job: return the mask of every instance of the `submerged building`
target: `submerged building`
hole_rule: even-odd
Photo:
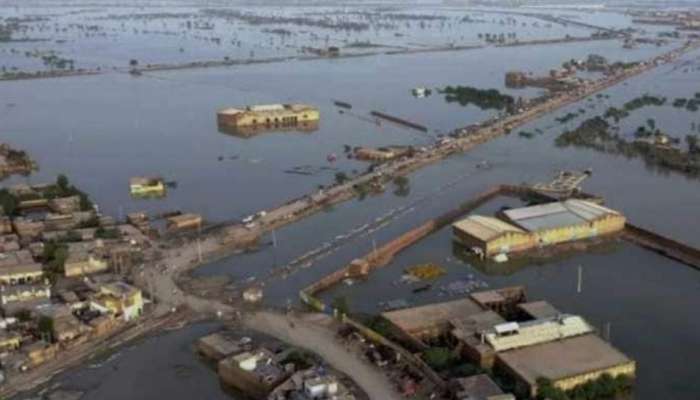
[[[522,208],[506,210],[501,212],[506,220],[523,229],[534,234],[539,245],[547,245],[589,238],[621,231],[624,227],[626,220],[622,214],[616,211],[589,201],[571,199],[565,201],[545,204]]]
[[[272,104],[266,105],[249,106],[242,109],[234,108],[226,108],[217,112],[217,120],[220,125],[240,128],[244,127],[267,126],[271,127],[276,126],[292,126],[320,120],[320,113],[318,109],[309,105],[299,104]]]
[[[562,390],[569,390],[584,383],[595,380],[606,374],[612,377],[623,375],[633,380],[636,372],[636,363],[597,335],[593,326],[580,316],[563,313],[545,301],[527,302],[523,287],[509,287],[473,293],[466,298],[388,312],[381,314],[404,336],[425,347],[433,340],[440,337],[445,339],[455,351],[465,359],[486,370],[493,370],[511,378],[515,385],[515,394],[526,397],[537,397],[541,377],[553,386]]]
[[[535,237],[521,228],[515,226],[493,217],[473,215],[453,224],[453,233],[456,241],[467,248],[478,250],[483,255],[487,257],[502,253],[507,253],[530,249],[536,245]]]
[[[500,219],[473,215],[452,225],[456,242],[458,242],[485,257],[528,250],[533,248],[586,239],[618,232],[624,229],[626,219],[621,213],[589,201],[571,199],[561,202],[556,202],[521,208],[505,210],[500,213]]]

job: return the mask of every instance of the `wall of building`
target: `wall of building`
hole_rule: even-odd
[[[593,222],[542,230],[535,232],[539,245],[551,245],[570,241],[586,239],[616,232],[623,230],[625,225],[625,217],[621,215],[610,215],[593,221]]]
[[[527,233],[521,233],[509,232],[487,243],[486,242],[485,254],[488,256],[495,255],[501,253],[506,253],[522,251],[530,249],[536,246],[537,242],[536,238],[532,235]]]
[[[602,376],[604,374],[608,374],[613,377],[620,375],[626,375],[634,378],[636,371],[636,365],[634,361],[627,362],[628,363],[609,368],[578,375],[557,380],[551,383],[556,387],[563,390],[569,390],[575,387],[590,381],[595,380]]]
[[[219,115],[219,122],[229,125],[239,126],[289,124],[294,124],[312,121],[316,121],[320,119],[320,114],[318,110],[311,108],[297,111],[289,109],[273,111],[245,111],[239,114],[231,115]]]

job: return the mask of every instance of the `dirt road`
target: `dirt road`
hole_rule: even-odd
[[[324,326],[330,317],[323,316],[326,322],[311,321],[306,318],[293,317],[272,312],[261,311],[253,314],[245,319],[245,324],[250,328],[268,334],[293,345],[309,350],[321,356],[334,368],[350,376],[367,394],[371,400],[397,400],[402,398],[400,394],[395,391],[392,384],[379,369],[345,349],[343,345],[336,340],[333,330],[328,327]],[[294,325],[293,329],[290,325],[291,320]]]

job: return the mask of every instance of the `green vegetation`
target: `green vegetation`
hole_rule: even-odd
[[[107,229],[103,227],[98,227],[95,233],[95,237],[98,239],[118,239],[122,236],[119,230],[115,228]]]
[[[337,172],[335,175],[335,180],[337,184],[342,184],[348,181],[350,179],[349,178],[345,172]]]
[[[628,376],[620,375],[614,378],[608,374],[604,374],[597,379],[578,386],[568,391],[564,391],[553,386],[551,382],[544,378],[537,379],[538,391],[537,400],[613,400],[629,394],[632,388],[632,381]]]
[[[44,248],[42,258],[45,264],[45,272],[47,276],[52,283],[56,281],[57,277],[63,273],[65,264],[69,254],[67,244],[56,241],[49,241],[44,244]]]
[[[562,124],[566,123],[578,117],[578,114],[570,112],[563,116],[555,119],[558,122]],[[582,113],[586,113],[584,109]]]
[[[443,371],[451,367],[457,358],[453,353],[448,347],[431,347],[425,350],[424,350],[422,355],[425,362],[433,369],[438,372]]]
[[[10,193],[7,189],[3,188],[4,189],[0,189],[0,206],[5,214],[6,215],[12,216],[16,215],[17,211],[18,201],[16,197]]]
[[[463,106],[473,104],[482,109],[512,110],[516,100],[511,96],[502,94],[496,89],[480,89],[468,86],[448,86],[439,91],[445,95],[445,100],[449,103],[456,102]]]
[[[393,183],[395,186],[394,195],[401,197],[407,197],[410,193],[410,182],[408,178],[404,176],[397,176],[393,179]]]
[[[334,298],[331,304],[331,308],[337,310],[338,314],[341,315],[345,314],[349,314],[350,310],[349,303],[347,297],[343,296],[339,296],[339,297]]]
[[[52,337],[54,328],[54,321],[51,317],[45,316],[41,316],[38,321],[38,330],[42,336],[48,337]]]
[[[296,370],[304,370],[310,368],[316,364],[313,354],[300,350],[292,350],[282,362],[283,365],[291,363],[295,366]]]
[[[562,133],[555,142],[558,147],[567,147],[571,146],[588,148],[611,154],[620,154],[630,158],[642,158],[648,166],[657,167],[664,170],[673,170],[689,176],[700,176],[700,151],[696,135],[690,135],[686,136],[687,151],[683,151],[675,147],[657,144],[652,141],[628,141],[617,134],[610,134],[610,125],[604,118],[596,117],[585,121],[576,129]],[[661,133],[659,129],[652,131],[643,126],[637,129],[635,136],[639,138],[660,137]]]
[[[393,329],[391,322],[379,315],[375,316],[366,324],[368,328],[376,332],[382,336],[386,338],[391,337]]]
[[[57,178],[56,183],[43,191],[42,195],[48,199],[67,197],[77,195],[80,199],[80,210],[85,211],[93,210],[94,206],[88,195],[71,184],[66,176],[61,173]]]
[[[32,317],[31,311],[30,311],[26,309],[22,309],[17,311],[14,315],[14,316],[18,321],[22,322],[26,322],[31,321]]]
[[[630,113],[647,106],[663,106],[667,100],[665,97],[659,97],[646,94],[636,98],[625,103],[621,110],[615,107],[611,107],[605,112],[604,117],[607,119],[613,118],[616,123],[630,115]]]

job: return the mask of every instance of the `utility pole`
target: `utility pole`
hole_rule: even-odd
[[[199,263],[202,263],[202,258],[201,239],[201,221],[198,225],[197,247],[198,255],[198,259]]]
[[[579,293],[579,295],[582,291],[582,266],[579,265],[578,268],[578,272],[577,289],[577,293]]]

